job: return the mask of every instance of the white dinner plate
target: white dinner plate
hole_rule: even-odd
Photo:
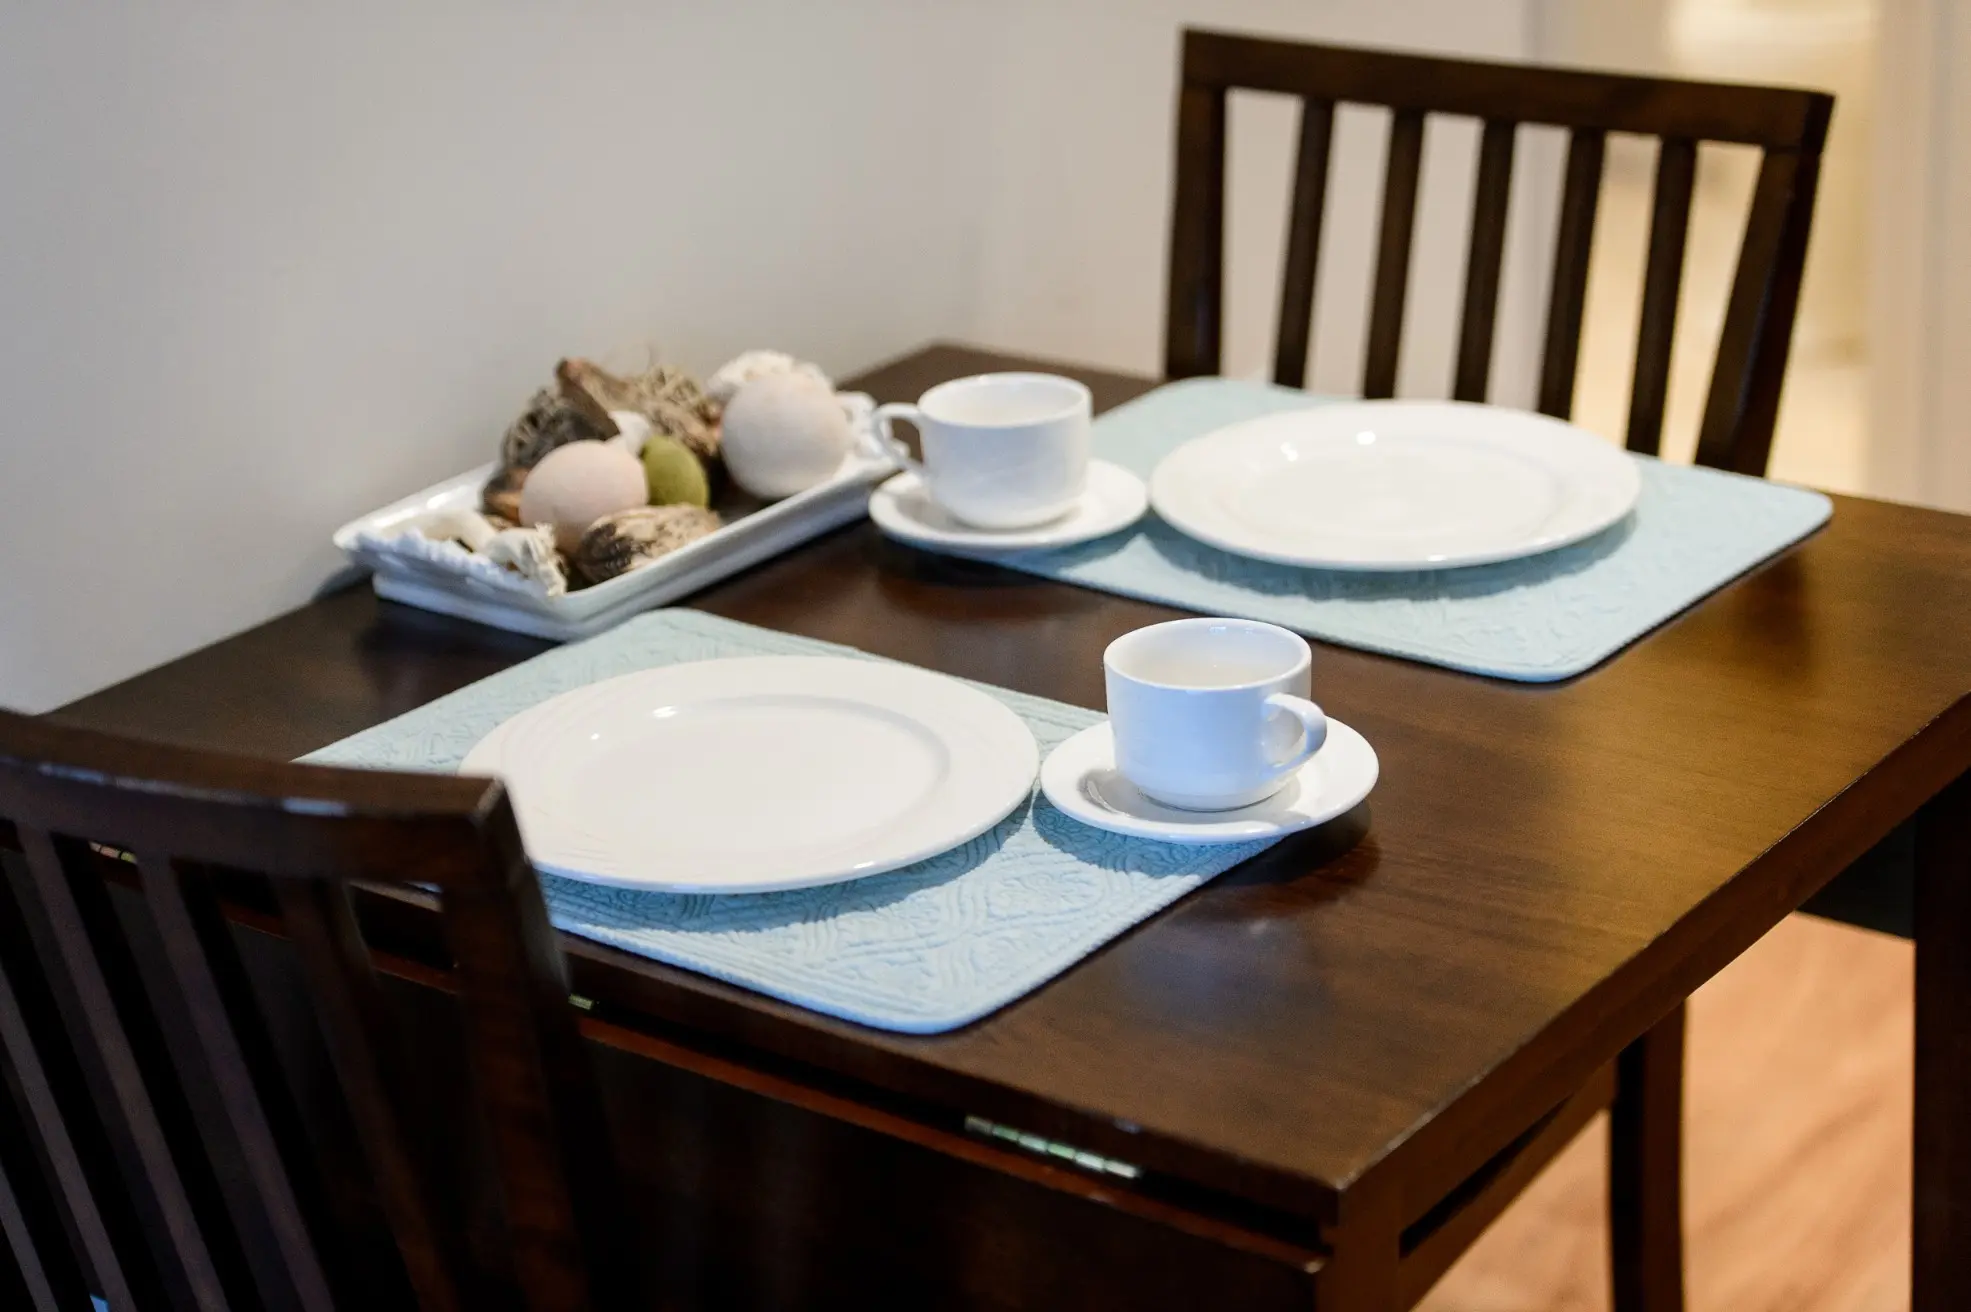
[[[1150,480],[1151,503],[1162,518],[1183,533],[1234,554],[1313,568],[1386,571],[1453,568],[1534,555],[1582,540],[1617,523],[1633,509],[1641,488],[1635,461],[1599,437],[1554,418],[1500,407],[1454,402],[1370,401],[1287,411],[1235,424],[1184,443],[1158,464]]]
[[[1359,732],[1330,717],[1326,742],[1273,796],[1248,806],[1220,811],[1186,811],[1150,800],[1125,778],[1116,766],[1113,734],[1108,720],[1079,732],[1050,753],[1041,769],[1041,786],[1049,802],[1070,817],[1103,830],[1172,843],[1198,845],[1233,843],[1280,837],[1327,822],[1347,812],[1367,796],[1378,778],[1379,762],[1373,749]]]
[[[585,686],[544,702],[499,726],[467,755],[460,773],[499,775],[509,786],[529,852],[542,870],[591,882],[679,893],[756,893],[828,884],[891,870],[959,846],[985,832],[1030,796],[1038,765],[1038,748],[1026,723],[996,699],[945,676],[903,665],[838,657],[757,657],[701,661],[646,670]]]
[[[956,519],[934,502],[919,475],[907,471],[886,481],[871,494],[868,513],[882,531],[894,538],[926,547],[957,549],[972,553],[1036,550],[1071,545],[1108,535],[1134,524],[1148,509],[1148,493],[1143,481],[1128,469],[1096,459],[1088,465],[1086,489],[1076,506],[1064,516],[1040,525],[1014,530],[981,530]]]

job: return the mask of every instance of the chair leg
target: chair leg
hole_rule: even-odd
[[[1681,1207],[1682,1095],[1686,1006],[1682,1004],[1620,1054],[1617,1064],[1617,1088],[1611,1114],[1609,1194],[1613,1312],[1682,1312],[1684,1305]]]
[[[1967,773],[1919,811],[1915,833],[1916,906],[1912,1312],[1962,1312],[1971,1297],[1971,949],[1971,773]]]

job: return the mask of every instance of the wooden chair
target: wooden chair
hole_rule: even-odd
[[[1461,116],[1483,122],[1452,392],[1457,400],[1484,401],[1488,394],[1517,130],[1524,123],[1569,130],[1538,393],[1538,410],[1564,419],[1571,414],[1595,216],[1609,132],[1643,134],[1660,140],[1627,438],[1631,451],[1659,451],[1699,142],[1742,142],[1763,150],[1699,437],[1698,462],[1757,476],[1765,472],[1786,365],[1832,100],[1827,94],[1384,53],[1186,30],[1182,53],[1165,357],[1167,378],[1217,373],[1221,363],[1228,91],[1241,89],[1297,96],[1300,120],[1273,369],[1275,383],[1301,387],[1307,366],[1335,107],[1342,102],[1387,107],[1391,114],[1362,391],[1367,398],[1391,397],[1396,383],[1425,129],[1431,114]],[[1614,1305],[1618,1312],[1666,1312],[1683,1307],[1680,1160],[1684,1009],[1680,1006],[1620,1057],[1611,1105],[1610,1210]],[[1420,1295],[1435,1271],[1409,1284]],[[1513,1168],[1529,1180],[1536,1163]]]
[[[0,1256],[0,1293],[10,1306],[76,1312],[94,1291],[118,1311],[155,1308],[574,1309],[635,1306],[598,1097],[543,901],[501,785],[487,780],[257,763],[113,739],[0,713],[0,844],[19,853],[0,885],[0,1042],[8,1096],[0,1098],[0,1224],[12,1263]],[[420,1060],[397,1043],[390,1005],[350,908],[350,881],[432,885],[441,896],[473,1092],[472,1107],[419,1105]],[[265,875],[301,963],[357,1152],[341,1153],[301,1116],[241,951],[242,935],[222,918],[214,884],[248,877]],[[441,1178],[424,1127],[428,1116],[479,1120],[496,1178],[502,1268],[489,1276],[481,1244],[470,1253],[458,1183]],[[360,1234],[365,1205],[373,1231],[387,1225],[387,1239],[364,1249]]]
[[[1609,132],[1658,137],[1660,146],[1627,439],[1630,450],[1655,453],[1660,441],[1698,146],[1703,141],[1749,144],[1764,149],[1699,436],[1697,462],[1757,475],[1766,467],[1790,343],[1832,97],[1821,93],[1394,54],[1186,31],[1183,48],[1165,360],[1168,378],[1217,373],[1221,363],[1227,91],[1235,89],[1282,93],[1301,99],[1301,116],[1273,374],[1276,383],[1299,387],[1305,379],[1335,106],[1346,101],[1392,110],[1362,392],[1372,398],[1394,395],[1426,122],[1435,113],[1483,122],[1453,389],[1456,400],[1487,399],[1517,128],[1523,123],[1570,130],[1538,391],[1538,410],[1563,418],[1571,414],[1593,231]]]

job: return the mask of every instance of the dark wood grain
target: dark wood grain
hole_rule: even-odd
[[[1615,1312],[1682,1312],[1684,1301],[1681,1192],[1682,1110],[1686,1008],[1681,1004],[1630,1046],[1616,1060],[1616,1085],[1610,1123],[1610,1240]]]
[[[959,1126],[969,1113],[1143,1165],[1147,1189],[1189,1187],[1318,1227],[1344,1221],[1365,1187],[1393,1189],[1400,1227],[1421,1219],[1808,895],[1971,765],[1971,520],[1913,508],[1839,497],[1829,527],[1577,679],[1545,688],[1505,684],[1317,644],[1316,695],[1378,747],[1383,778],[1365,807],[1216,881],[1013,1006],[953,1035],[917,1038],[873,1032],[589,943],[565,941],[576,990],[684,1051],[715,1054],[860,1106],[893,1105],[908,1124]],[[845,530],[697,595],[701,609],[1086,706],[1101,706],[1100,649],[1117,634],[1175,611],[891,545],[865,526]],[[63,710],[57,719],[280,756],[312,750],[524,655],[504,634],[423,617],[352,591]],[[998,367],[1059,367],[941,346],[855,381],[883,399],[909,399],[940,379]],[[1104,408],[1148,388],[1147,381],[1085,373]],[[407,931],[429,914],[402,902]]]
[[[1482,133],[1473,200],[1473,211],[1453,394],[1454,399],[1483,402],[1488,394],[1493,352],[1493,342],[1518,125],[1508,119],[1488,120]]]
[[[1456,400],[1482,400],[1487,391],[1518,124],[1566,127],[1571,132],[1550,283],[1537,407],[1563,419],[1572,409],[1605,147],[1610,130],[1647,134],[1663,141],[1628,433],[1632,450],[1659,450],[1696,145],[1703,140],[1745,142],[1765,149],[1700,431],[1697,462],[1755,475],[1764,471],[1783,383],[1831,98],[1818,93],[1435,58],[1186,30],[1180,83],[1165,359],[1169,379],[1211,373],[1221,368],[1227,92],[1242,89],[1294,94],[1303,106],[1276,333],[1273,381],[1299,387],[1306,377],[1333,108],[1344,101],[1386,107],[1393,112],[1362,381],[1365,397],[1394,396],[1399,369],[1419,167],[1430,116],[1465,115],[1484,120],[1453,387]]]
[[[1334,107],[1330,102],[1308,99],[1301,104],[1292,200],[1289,214],[1273,379],[1284,386],[1302,387],[1308,362],[1333,129]]]
[[[1382,192],[1377,257],[1369,323],[1362,395],[1374,399],[1394,396],[1398,369],[1426,121],[1421,111],[1403,110],[1392,116]]]

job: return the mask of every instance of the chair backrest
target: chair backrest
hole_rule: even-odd
[[[501,785],[490,780],[260,763],[119,740],[0,712],[0,844],[24,857],[0,883],[0,1045],[10,1098],[0,1100],[0,1225],[14,1260],[0,1283],[17,1282],[37,1312],[76,1312],[87,1284],[114,1309],[420,1307],[434,1311],[488,1306],[485,1277],[468,1256],[456,1198],[436,1178],[430,1125],[418,1121],[421,1060],[401,1047],[389,1002],[351,905],[348,884],[424,884],[441,898],[474,1104],[435,1111],[482,1125],[497,1177],[511,1271],[493,1302],[543,1311],[617,1303],[627,1272],[599,1100],[544,903]],[[335,1161],[304,1117],[214,885],[244,872],[267,876],[301,971],[361,1160]],[[377,1284],[337,1246],[327,1201],[353,1172],[395,1244],[381,1246],[388,1280]]]
[[[1300,387],[1307,362],[1335,106],[1344,102],[1392,110],[1362,391],[1371,399],[1394,395],[1426,120],[1435,113],[1483,121],[1452,395],[1481,402],[1487,395],[1517,129],[1523,123],[1570,129],[1538,392],[1538,410],[1563,418],[1571,414],[1593,231],[1609,132],[1641,134],[1661,139],[1626,446],[1655,453],[1660,441],[1698,146],[1703,141],[1749,144],[1764,149],[1699,435],[1698,462],[1757,475],[1765,470],[1790,342],[1832,98],[1821,93],[1405,55],[1186,30],[1180,83],[1165,368],[1170,379],[1219,372],[1221,344],[1227,91],[1243,89],[1299,96],[1301,115],[1277,335],[1274,381]]]

